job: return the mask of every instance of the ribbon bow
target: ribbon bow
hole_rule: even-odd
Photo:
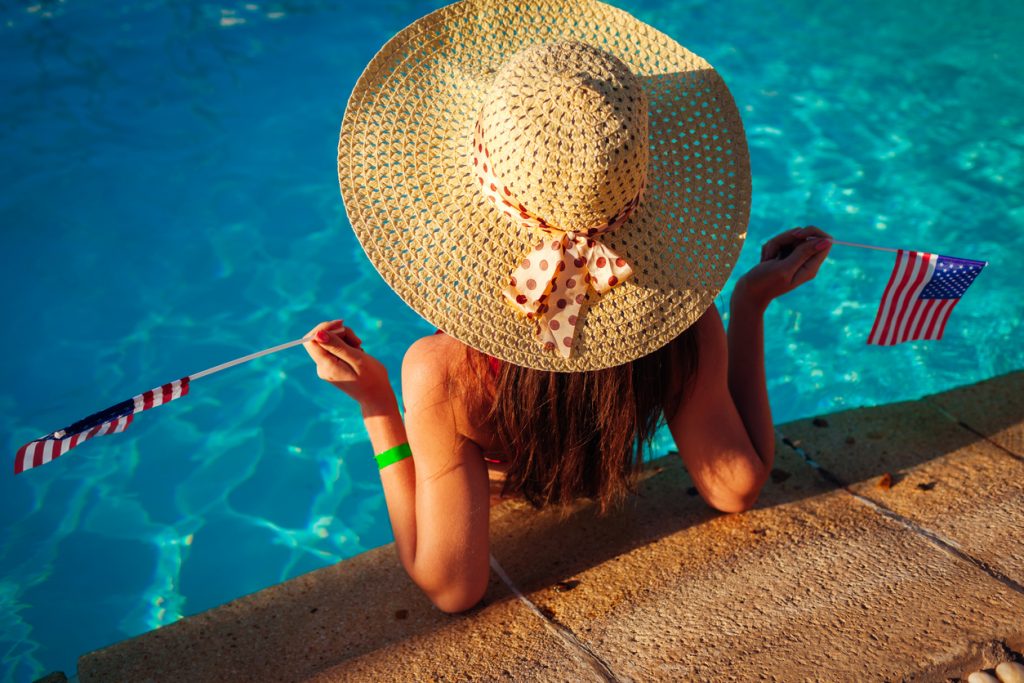
[[[542,218],[531,213],[495,175],[487,150],[482,141],[483,131],[479,121],[475,128],[473,162],[484,195],[504,214],[524,227],[538,228],[551,236],[539,240],[514,270],[508,286],[502,291],[506,299],[529,319],[536,321],[535,336],[547,351],[557,350],[564,359],[570,357],[579,311],[586,298],[589,286],[602,295],[630,277],[633,272],[627,262],[606,245],[596,240],[595,236],[609,232],[626,221],[639,203],[644,188],[617,214],[605,222],[582,231],[564,231],[550,225]]]

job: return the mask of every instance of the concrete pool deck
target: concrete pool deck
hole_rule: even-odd
[[[118,681],[569,680],[826,680],[959,680],[975,670],[1022,658],[1024,647],[1024,371],[913,401],[847,411],[780,425],[773,475],[752,511],[722,515],[701,501],[676,454],[652,462],[626,508],[602,520],[587,502],[578,503],[567,521],[514,500],[492,509],[492,553],[521,598],[494,572],[482,604],[462,615],[447,615],[434,608],[404,573],[390,544],[79,658],[81,683]]]

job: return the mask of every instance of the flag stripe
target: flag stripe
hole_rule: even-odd
[[[920,339],[925,333],[929,319],[933,317],[939,303],[935,300],[924,300],[922,302],[914,324],[911,328],[909,332],[911,339]]]
[[[923,301],[918,297],[914,302],[907,318],[904,330],[904,335],[908,338],[913,337],[915,329],[919,326],[922,318],[929,307],[929,301]]]
[[[888,295],[892,288],[893,284],[897,277],[898,267],[900,260],[899,254],[897,260],[897,267],[894,267],[882,296],[882,303],[877,314],[870,333],[868,337],[868,343],[876,343],[871,340],[875,340],[879,325],[883,317],[883,309],[886,304]]]
[[[886,312],[879,335],[879,344],[888,346],[893,324],[893,317],[898,312],[902,294],[916,269],[916,260],[911,252],[905,252],[901,255],[902,259],[901,271],[894,288],[890,295]]]
[[[69,427],[26,444],[18,450],[15,458],[14,469],[15,474],[34,468],[52,461],[93,437],[122,432],[130,425],[135,413],[164,404],[187,394],[189,386],[189,376],[144,393],[85,418]]]
[[[898,283],[896,290],[893,295],[892,305],[884,324],[884,332],[882,340],[882,344],[889,345],[893,336],[894,322],[900,311],[903,300],[903,295],[910,283],[916,275],[918,262],[914,252],[910,252],[905,256],[906,262],[904,271],[904,275]]]
[[[883,344],[888,345],[892,343],[892,339],[895,319],[899,312],[904,299],[904,294],[909,284],[915,276],[917,271],[918,261],[916,257],[916,252],[909,252],[905,257],[907,262],[904,271],[904,275],[897,284],[897,288],[893,295],[892,306],[885,322],[884,332],[882,340]]]
[[[15,474],[17,474],[24,470],[24,459],[27,451],[29,447],[29,444],[26,444],[19,449],[16,454],[15,463]]]
[[[933,299],[927,299],[922,296],[919,298],[922,305],[922,311],[919,322],[913,329],[908,331],[907,340],[912,340],[927,339],[927,333],[930,322],[937,314],[941,307],[942,301]],[[935,260],[935,265],[932,269],[929,282],[933,279],[938,262],[938,258],[936,255]]]
[[[924,276],[927,270],[928,263],[924,256],[916,252],[912,253],[913,267],[911,276],[906,281],[903,290],[897,299],[895,309],[890,319],[889,333],[887,339],[889,345],[901,342],[900,333],[903,319],[911,302],[923,287]]]
[[[22,466],[23,470],[31,468],[33,465],[34,459],[34,455],[37,444],[33,442],[25,446],[25,451],[23,454]]]
[[[938,300],[934,300],[930,309],[930,312],[923,326],[920,338],[924,339],[928,339],[932,338],[932,334],[934,329],[934,325],[942,307],[942,301]]]
[[[920,295],[930,279],[935,266],[934,254],[921,255],[918,275],[906,294],[905,302],[901,307],[901,312],[897,324],[894,328],[895,334],[893,343],[900,343],[908,340],[910,332],[906,329],[909,321],[916,312],[917,307],[921,303]]]
[[[941,330],[944,326],[949,314],[952,304],[946,300],[939,300],[936,307],[936,314],[932,322],[930,330],[926,338],[929,339],[939,339]]]
[[[932,300],[928,302],[927,315],[923,316],[921,325],[915,336],[919,339],[928,339],[933,322],[939,313],[943,302],[936,300]]]
[[[882,302],[869,338],[868,343],[880,344],[884,331],[884,323],[888,318],[889,311],[891,307],[896,284],[902,280],[907,264],[906,254],[903,250],[899,250],[896,263],[889,281],[883,294]]]
[[[20,449],[19,450],[16,459],[15,473],[19,473],[25,469],[27,464],[28,452],[32,444],[27,444]]]
[[[951,314],[952,310],[959,299],[946,300],[946,305],[943,307],[941,325],[938,330],[936,337],[936,339],[942,339],[946,325]]]

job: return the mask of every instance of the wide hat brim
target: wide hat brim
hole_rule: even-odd
[[[706,61],[630,14],[597,1],[506,2],[491,0],[464,0],[431,13],[402,30],[379,51],[358,80],[346,108],[339,141],[338,168],[342,197],[352,226],[366,254],[388,285],[426,321],[466,344],[500,360],[544,371],[588,371],[619,365],[651,353],[678,336],[710,307],[735,265],[746,234],[751,192],[749,157],[740,114],[722,78]],[[603,295],[588,294],[569,360],[544,350],[533,335],[533,324],[515,311],[500,294],[514,269],[539,236],[535,231],[518,227],[483,197],[469,157],[474,125],[495,74],[510,56],[530,45],[566,40],[585,42],[619,57],[641,80],[649,101],[650,161],[644,198],[630,220],[600,239],[630,263],[635,275]]]

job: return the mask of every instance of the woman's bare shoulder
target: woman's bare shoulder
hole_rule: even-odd
[[[409,347],[405,355],[405,362],[410,362],[420,365],[425,365],[435,370],[448,365],[451,360],[456,357],[456,353],[465,349],[465,345],[444,333],[436,333],[415,340]]]
[[[430,406],[436,409],[444,405],[454,419],[453,426],[456,432],[479,444],[489,444],[493,439],[489,433],[480,429],[478,413],[471,414],[464,392],[468,386],[477,386],[471,380],[467,386],[467,346],[443,333],[428,336],[415,341],[406,352],[402,370],[402,388],[407,407]]]
[[[409,382],[420,383],[430,380],[432,385],[436,380],[446,378],[456,364],[465,355],[465,345],[444,333],[425,336],[414,341],[405,353],[402,370],[403,385]]]

